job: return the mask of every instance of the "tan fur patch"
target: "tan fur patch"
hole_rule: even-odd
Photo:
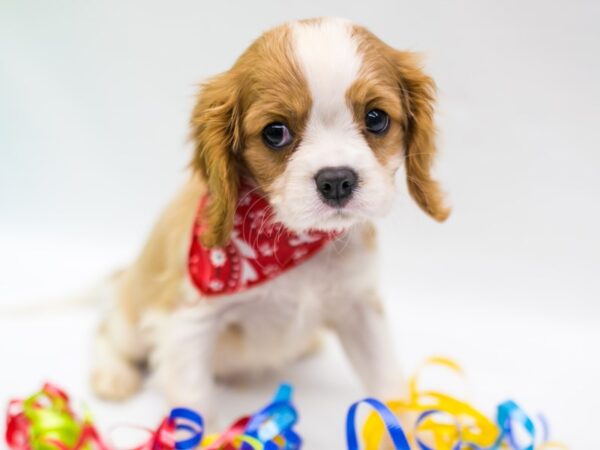
[[[161,215],[135,264],[131,265],[120,280],[119,304],[128,319],[135,323],[146,305],[152,304],[160,308],[170,309],[176,306],[181,296],[181,284],[187,270],[187,260],[184,256],[191,234],[192,226],[197,214],[200,198],[206,193],[206,186],[197,176],[193,176],[178,195]]]
[[[358,49],[363,59],[363,64],[357,80],[347,92],[347,100],[353,111],[355,120],[381,164],[387,164],[390,158],[399,155],[402,151],[406,117],[394,70],[388,59],[381,56],[385,54],[385,44],[372,35],[365,28],[354,26],[353,35],[358,42]],[[379,109],[384,111],[390,116],[390,125],[388,131],[382,135],[375,135],[367,131],[364,124],[365,114],[372,109]]]
[[[245,85],[242,90],[243,129],[245,140],[242,158],[247,169],[263,190],[268,192],[271,184],[284,170],[288,158],[298,145],[306,124],[312,103],[306,81],[292,56],[291,31],[285,26],[266,33],[239,59],[240,68],[245,74]],[[277,150],[270,149],[262,140],[262,130],[273,121],[286,124],[294,138],[293,144],[283,149]]]
[[[258,183],[258,187],[267,192],[274,179],[284,171],[287,160],[297,145],[307,120],[311,105],[311,99],[303,76],[292,57],[290,30],[286,24],[263,34],[244,52],[229,71],[203,84],[192,119],[193,137],[196,144],[196,151],[192,165],[206,178],[211,198],[205,214],[207,228],[202,237],[202,243],[208,247],[225,244],[231,231],[237,198],[239,177],[247,173]],[[264,127],[273,122],[279,122],[287,125],[295,139],[291,145],[281,150],[272,150],[264,144],[261,134]]]
[[[431,176],[431,168],[436,154],[435,135],[435,128],[433,120],[435,95],[435,86],[432,79],[421,70],[418,56],[414,53],[397,51],[384,43],[363,27],[354,26],[353,33],[359,44],[359,49],[364,61],[359,78],[347,93],[348,102],[352,107],[358,124],[364,129],[364,116],[369,109],[378,108],[389,114],[391,121],[389,130],[384,135],[374,135],[365,131],[365,135],[371,147],[380,161],[385,164],[404,147],[407,182],[410,193],[420,207],[438,221],[443,221],[449,216],[449,209],[444,206],[443,196],[438,184]]]

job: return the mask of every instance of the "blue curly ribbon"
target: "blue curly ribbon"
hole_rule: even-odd
[[[278,389],[274,397],[273,402],[259,411],[250,418],[245,430],[245,434],[255,438],[264,443],[264,450],[297,450],[301,448],[302,441],[299,435],[292,429],[298,420],[298,414],[292,403],[292,398],[293,388],[288,384],[281,384]],[[278,437],[283,438],[284,442],[283,447],[278,444],[274,439]],[[250,448],[246,443],[241,449]]]
[[[298,414],[292,403],[293,388],[288,384],[282,384],[278,389],[272,402],[250,417],[245,429],[244,434],[256,439],[264,444],[264,450],[300,450],[303,441],[293,429],[298,419]],[[175,408],[170,412],[169,419],[176,431],[187,433],[185,437],[175,441],[174,446],[175,450],[189,450],[196,449],[201,444],[204,432],[204,422],[201,415],[190,409],[184,408]],[[243,442],[241,450],[252,449],[249,444]],[[284,442],[283,446],[279,445],[275,440],[278,436],[282,438]]]
[[[492,450],[499,449],[505,439],[513,450],[535,450],[536,429],[533,420],[527,415],[523,409],[512,400],[508,400],[500,404],[497,409],[497,423],[501,431],[498,441],[492,448]],[[514,433],[514,425],[520,424],[526,431],[530,439],[530,443],[523,447],[519,446]],[[545,421],[542,421],[542,435],[543,441],[547,440],[547,431],[545,425]]]
[[[356,415],[358,408],[361,404],[366,404],[372,407],[382,419],[396,450],[411,450],[405,434],[398,420],[392,412],[387,407],[387,406],[378,400],[371,398],[367,398],[351,405],[347,414],[346,425],[346,434],[348,450],[359,450],[359,446],[356,429]]]
[[[174,408],[169,415],[169,420],[174,423],[176,431],[183,431],[190,434],[190,437],[175,441],[175,449],[180,450],[189,450],[194,449],[200,445],[204,431],[204,422],[201,416],[193,410],[185,408]]]

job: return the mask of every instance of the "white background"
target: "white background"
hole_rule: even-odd
[[[0,307],[55,301],[84,289],[133,258],[158,213],[183,180],[190,149],[186,142],[187,122],[198,80],[226,69],[260,32],[287,19],[326,15],[343,16],[366,25],[391,45],[425,52],[428,70],[439,84],[440,157],[437,170],[454,208],[452,218],[442,226],[426,218],[407,197],[403,180],[394,213],[379,224],[382,253],[382,288],[402,359],[409,373],[426,355],[447,354],[464,365],[472,402],[491,414],[496,403],[510,397],[549,418],[555,436],[578,450],[597,448],[600,440],[595,429],[600,331],[600,216],[598,199],[600,192],[600,3],[591,1],[391,1],[387,2],[273,1],[34,1],[1,0],[0,9]],[[33,392],[44,379],[54,380],[89,405],[101,427],[124,422],[154,426],[166,408],[160,396],[151,388],[121,406],[95,400],[85,383],[91,337],[98,315],[94,309],[74,309],[50,314],[0,314],[0,401]],[[343,423],[347,405],[361,396],[360,389],[334,341],[319,356],[256,384],[221,390],[223,423],[262,405],[280,378],[295,383],[302,418],[300,428],[309,449],[343,448]]]

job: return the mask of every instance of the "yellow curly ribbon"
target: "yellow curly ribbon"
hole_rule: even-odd
[[[409,434],[410,441],[414,445],[416,436],[424,434],[431,436],[437,450],[451,450],[459,438],[465,442],[483,448],[492,446],[500,436],[500,431],[497,425],[491,421],[483,414],[467,403],[445,394],[434,391],[420,391],[418,384],[423,369],[436,365],[445,367],[462,376],[462,369],[454,361],[441,357],[433,357],[428,359],[421,365],[410,379],[408,384],[409,390],[409,396],[408,400],[391,401],[386,404],[397,416],[408,415],[417,416],[427,411],[435,410],[452,418],[453,422],[447,423],[436,420],[437,414],[427,417],[414,429]],[[383,424],[377,415],[371,414],[366,420],[363,430],[363,441],[365,445],[365,450],[376,450],[380,447],[385,431]]]

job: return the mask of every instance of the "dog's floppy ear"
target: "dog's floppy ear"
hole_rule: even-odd
[[[448,217],[450,211],[444,204],[443,195],[437,182],[431,176],[431,168],[436,154],[435,133],[435,128],[433,119],[435,98],[435,85],[432,79],[421,70],[418,55],[411,52],[394,51],[393,56],[396,72],[401,91],[401,96],[405,112],[405,164],[408,187],[410,194],[421,208],[436,220],[443,221]]]
[[[236,153],[238,153],[241,139],[240,126],[240,115],[237,91],[238,87],[232,74],[227,72],[212,79],[203,84],[191,119],[192,133],[195,149],[192,166],[206,180],[208,191],[208,201],[204,209],[202,217],[205,229],[200,237],[203,245],[207,247],[222,246],[228,242],[233,225],[233,219],[238,200],[239,172]]]

